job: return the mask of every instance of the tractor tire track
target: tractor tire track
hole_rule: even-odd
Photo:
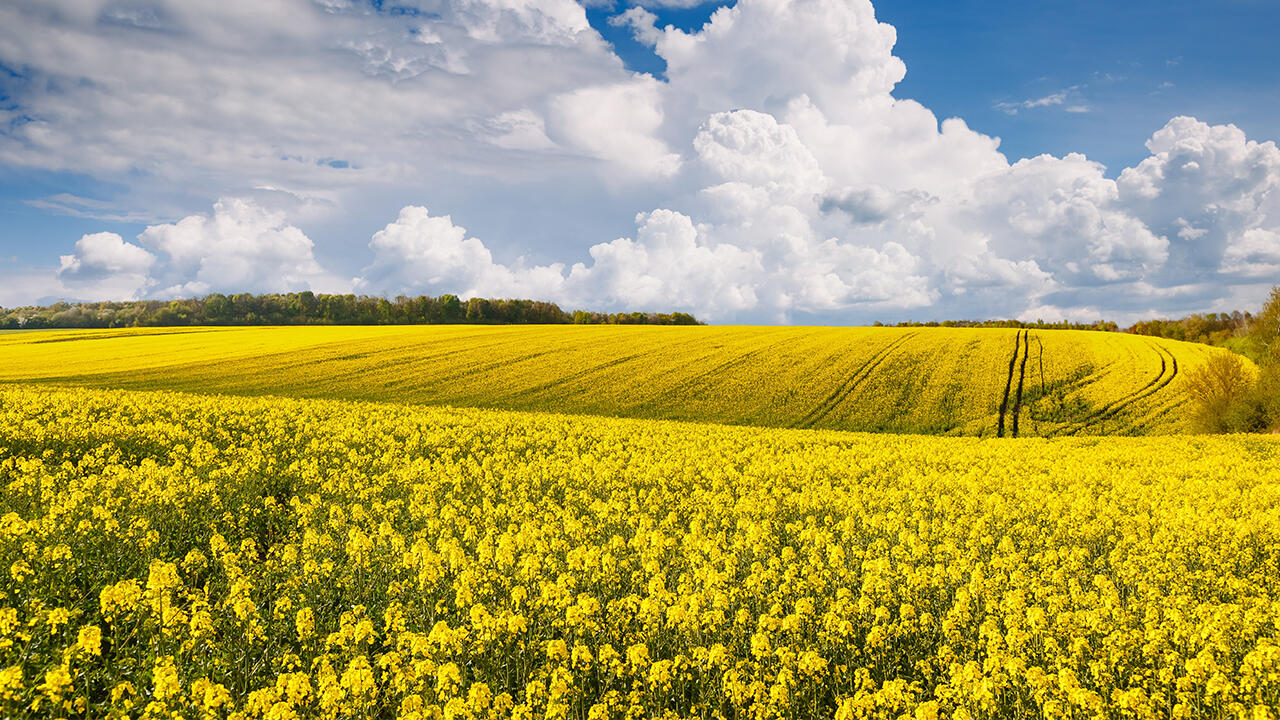
[[[1024,386],[1026,374],[1026,368],[1029,356],[1030,349],[1029,334],[1029,330],[1023,332],[1023,350],[1015,399],[1011,427],[1011,434],[1014,438],[1018,437],[1019,429],[1019,421],[1022,404]]]
[[[1038,355],[1039,359],[1039,371],[1041,390],[1041,396],[1043,397],[1047,392],[1046,388],[1044,366],[1044,349],[1042,340],[1038,335],[1037,342],[1039,351]]]
[[[997,437],[1004,437],[1006,420],[1010,395],[1013,388],[1013,378],[1019,355],[1022,349],[1024,330],[1019,330],[1015,338],[1015,351],[1009,359],[1006,382],[998,414]]]
[[[1114,408],[1101,419],[1105,420],[1113,418],[1121,411],[1126,409],[1147,398],[1154,396],[1170,384],[1177,376],[1179,372],[1179,366],[1176,356],[1170,351],[1153,342],[1152,346],[1162,355],[1162,368],[1165,367],[1163,355],[1168,355],[1169,374],[1148,390],[1139,395],[1134,397],[1124,404]]]
[[[1160,371],[1157,376],[1140,388],[1098,409],[1082,420],[1062,429],[1059,434],[1076,434],[1090,425],[1112,419],[1121,412],[1142,400],[1155,394],[1170,384],[1179,372],[1178,362],[1174,354],[1157,343],[1148,341],[1148,345],[1155,350],[1161,364]]]
[[[840,385],[823,401],[801,419],[797,426],[801,428],[812,428],[815,424],[823,419],[866,380],[877,367],[898,347],[919,333],[914,332],[905,334],[889,343],[856,369],[845,382]]]

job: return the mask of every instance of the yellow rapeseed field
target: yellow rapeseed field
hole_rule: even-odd
[[[7,386],[0,393],[0,717],[330,718],[622,720],[626,718],[911,718],[1280,718],[1280,443],[1269,437],[983,439],[823,432],[334,401]],[[1063,373],[1065,335],[997,333],[1005,357],[978,347],[958,368],[1013,362],[1020,372],[983,386],[984,393],[1024,384],[1044,342],[1046,372]],[[1095,368],[1075,372],[1082,391],[1107,382],[1132,389],[1094,401],[1093,413],[1162,395],[1154,369]],[[1117,343],[1111,351],[1186,363],[1181,346]],[[853,368],[898,342],[904,354],[918,336],[885,332]],[[795,351],[796,337],[780,333],[745,364]],[[836,399],[814,425],[855,411]],[[467,342],[503,346],[501,332],[475,332]],[[659,345],[671,339],[640,333],[629,339]],[[376,349],[394,336],[371,333],[365,342]],[[472,353],[475,368],[497,360]]]
[[[0,382],[38,380],[62,385],[367,400],[787,427],[963,435],[1166,434],[1183,430],[1181,406],[1186,374],[1219,348],[1114,333],[996,329],[753,327],[520,326],[317,327],[38,331],[0,336]]]

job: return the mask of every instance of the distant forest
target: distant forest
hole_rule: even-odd
[[[1193,314],[1179,319],[1156,319],[1140,321],[1126,328],[1121,328],[1116,322],[1101,320],[1086,323],[1066,321],[972,320],[919,322],[911,321],[895,323],[897,327],[970,327],[1036,329],[1066,329],[1129,333],[1226,347],[1256,359],[1262,351],[1261,347],[1255,347],[1250,331],[1255,319],[1253,313],[1237,311],[1230,313]],[[875,326],[883,326],[878,321]]]
[[[897,322],[894,327],[938,327],[961,328],[1003,328],[1026,329],[1067,329],[1114,332],[1120,329],[1116,323],[1103,320],[1085,323],[1066,321],[1047,321],[1039,320],[1032,322],[1009,319],[990,319],[984,320],[909,321]],[[885,327],[883,323],[876,321],[872,326]]]
[[[453,295],[386,298],[345,294],[315,294],[308,291],[282,294],[215,294],[193,299],[71,303],[61,302],[46,306],[0,308],[0,329],[155,327],[165,326],[338,324],[343,325],[450,324],[606,324],[687,325],[703,324],[689,313],[606,313],[578,310],[567,312],[554,303],[522,299],[461,299]],[[1084,330],[1140,334],[1226,347],[1258,360],[1263,351],[1249,334],[1255,318],[1250,312],[1194,314],[1178,319],[1143,320],[1123,329],[1115,322],[1100,320],[1094,322],[994,320],[907,321],[894,324],[898,327],[969,327]]]
[[[282,294],[214,294],[194,299],[77,303],[60,303],[38,307],[0,308],[0,329],[156,327],[161,326],[272,325],[310,325],[525,324],[605,324],[694,325],[701,323],[688,313],[606,313],[577,310],[568,313],[554,303],[520,299],[472,298],[464,301],[453,295],[386,298],[353,295],[317,294],[307,291]]]

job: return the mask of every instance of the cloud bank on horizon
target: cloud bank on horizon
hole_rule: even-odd
[[[167,298],[222,292],[315,291],[529,297],[596,309],[687,310],[712,321],[850,322],[907,317],[1133,317],[1175,309],[1228,309],[1255,305],[1280,277],[1280,149],[1234,128],[1176,116],[1150,136],[1147,159],[1112,178],[1080,153],[1008,161],[995,139],[892,93],[907,69],[893,54],[896,30],[877,21],[869,0],[744,0],[716,11],[697,32],[659,26],[643,6],[620,9],[614,19],[667,63],[666,80],[628,71],[572,0],[419,0],[371,5],[353,0],[296,0],[269,6],[246,0],[133,1],[19,0],[0,10],[0,63],[15,69],[11,103],[0,108],[0,165],[89,174],[128,186],[133,204],[156,202],[174,185],[216,201],[205,211],[149,226],[134,239],[103,231],[70,241],[58,267],[12,280],[3,305],[53,296],[81,299]],[[489,239],[470,236],[463,218],[423,197],[372,235],[357,267],[326,267],[301,225],[328,221],[377,188],[418,183],[427,174],[512,186],[603,187],[636,224],[629,237],[591,239],[580,247],[529,247],[525,257],[502,260]],[[91,201],[66,196],[48,201],[70,212]]]

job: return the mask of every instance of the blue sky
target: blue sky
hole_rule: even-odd
[[[1280,267],[1280,115],[1280,51],[1272,36],[1280,13],[1277,2],[934,2],[846,0],[743,0],[712,34],[704,27],[720,5],[590,4],[552,0],[526,7],[497,0],[445,1],[289,0],[265,10],[214,0],[16,0],[0,10],[0,304],[98,297],[169,297],[213,291],[312,289],[377,293],[525,294],[603,309],[687,309],[724,322],[830,322],[1038,314],[1125,318],[1256,305]],[[872,17],[897,29],[892,49]],[[955,117],[969,129],[936,123]],[[1044,162],[1009,164],[1048,153]]]

